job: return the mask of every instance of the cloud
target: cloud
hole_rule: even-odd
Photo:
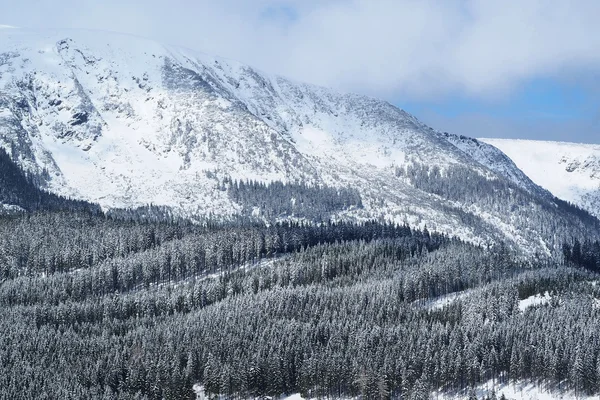
[[[312,83],[389,98],[431,99],[459,94],[485,99],[502,99],[523,82],[534,77],[565,79],[569,76],[597,70],[600,66],[600,25],[596,22],[600,11],[600,2],[593,0],[566,1],[560,0],[510,0],[500,1],[478,0],[259,0],[183,1],[65,0],[60,3],[36,0],[7,0],[0,10],[7,23],[34,26],[102,29],[132,33],[240,60],[265,70]]]
[[[478,138],[490,138],[528,139],[600,144],[600,113],[589,117],[579,119],[557,120],[553,118],[532,119],[513,117],[501,117],[483,113],[466,113],[455,116],[447,116],[434,112],[424,110],[419,113],[419,118],[427,124],[439,130]]]
[[[470,1],[389,1],[357,0],[318,7],[302,16],[279,46],[284,55],[277,61],[282,65],[281,69],[293,75],[325,84],[333,83],[345,87],[354,87],[360,91],[373,90],[377,93],[406,93],[411,96],[431,97],[459,91],[469,95],[487,97],[502,96],[526,79],[542,76],[558,76],[585,69],[593,69],[600,66],[600,28],[595,16],[600,15],[600,3],[596,1],[567,2],[555,0],[501,1],[474,0]]]

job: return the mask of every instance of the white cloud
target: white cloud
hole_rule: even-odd
[[[165,1],[69,0],[60,2],[25,0],[9,0],[0,5],[0,13],[6,20],[0,22],[23,26],[38,26],[104,29],[137,34],[232,58],[303,81],[391,98],[424,99],[458,93],[487,99],[501,97],[525,80],[535,77],[560,77],[587,70],[597,70],[600,66],[600,25],[596,20],[600,12],[600,2],[593,0],[566,1],[562,0],[443,0],[278,0]],[[293,18],[286,12],[264,14],[266,8],[289,7],[295,10]]]

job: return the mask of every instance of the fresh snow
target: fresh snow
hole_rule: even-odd
[[[206,394],[204,390],[204,386],[200,384],[195,384],[192,389],[196,395],[196,400],[207,400],[210,398]],[[279,400],[305,400],[299,392],[294,394],[287,395],[283,395],[276,397],[267,397],[268,399]],[[216,397],[210,397],[211,399],[224,400],[229,399],[225,396],[220,396]]]
[[[481,399],[495,391],[497,400],[504,394],[507,400],[599,400],[600,396],[587,396],[571,392],[555,390],[550,390],[532,383],[525,382],[521,382],[505,384],[499,384],[496,382],[490,381],[486,383],[478,386],[475,390],[477,397]],[[461,400],[468,399],[469,393],[466,391],[458,393],[436,392],[431,394],[430,398],[440,400]],[[315,400],[306,398],[298,393],[288,395],[283,395],[272,399],[276,400]],[[198,400],[207,400],[203,387],[198,384],[192,386]]]
[[[423,303],[420,300],[414,303],[421,303],[422,306],[429,310],[439,310],[453,303],[458,300],[468,297],[472,290],[465,290],[467,291],[456,292],[441,296],[428,300]],[[551,296],[547,290],[544,294],[539,294],[533,295],[525,299],[519,301],[519,309],[523,312],[530,307],[539,305],[546,304],[551,300]]]
[[[501,139],[479,139],[496,147],[509,156],[523,172],[539,185],[548,190],[557,197],[575,204],[586,209],[595,216],[600,216],[600,145],[543,141]]]
[[[466,291],[456,292],[445,295],[426,301],[424,305],[425,308],[431,311],[441,309],[451,304],[460,299],[462,299],[468,296],[471,291],[467,290]]]
[[[27,211],[26,210],[19,206],[7,204],[0,203],[0,215],[3,214],[13,214],[23,212]]]
[[[527,298],[519,301],[519,310],[524,311],[528,308],[534,306],[548,303],[551,299],[550,294],[546,291],[543,295],[539,294],[534,295]]]
[[[503,393],[508,400],[599,400],[600,396],[587,396],[566,391],[560,391],[556,389],[550,389],[527,382],[521,382],[506,384],[499,384],[496,382],[491,381],[478,386],[475,390],[479,400],[495,391],[498,400]],[[465,391],[460,393],[444,393],[436,392],[431,397],[440,400],[459,400],[468,399],[469,392]]]
[[[332,219],[368,220],[375,218],[454,235],[471,242],[482,244],[502,238],[526,249],[533,242],[536,250],[548,250],[514,228],[508,217],[470,206],[455,204],[419,190],[395,176],[395,168],[417,163],[445,168],[456,164],[489,179],[507,178],[524,189],[543,197],[545,192],[530,181],[501,151],[478,140],[436,132],[405,112],[384,101],[354,94],[345,94],[267,74],[239,63],[129,35],[89,31],[41,31],[22,29],[4,29],[0,31],[0,143],[27,172],[40,174],[44,169],[51,175],[47,188],[55,193],[99,203],[104,209],[136,207],[149,204],[170,206],[181,216],[204,215],[233,216],[241,211],[221,187],[224,178],[267,182],[276,181],[351,187],[359,189],[365,208],[343,211]],[[494,227],[485,238],[457,214],[450,213],[440,205],[452,206],[474,214]]]

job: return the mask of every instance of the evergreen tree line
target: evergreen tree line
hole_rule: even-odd
[[[202,226],[159,223],[137,223],[88,214],[48,213],[1,218],[3,248],[11,248],[11,257],[28,261],[13,266],[14,271],[0,285],[0,362],[7,367],[0,371],[0,398],[194,399],[193,384],[202,384],[209,395],[240,399],[298,392],[310,397],[341,397],[426,399],[433,390],[462,390],[492,380],[499,382],[530,380],[544,390],[567,389],[583,394],[600,393],[600,333],[597,329],[600,289],[592,283],[598,276],[591,271],[557,264],[550,260],[516,260],[506,246],[484,248],[423,231],[372,222],[363,224],[217,224]],[[32,245],[52,231],[58,238],[45,244],[42,255],[68,265],[47,271],[47,262],[36,259]],[[552,301],[520,310],[520,300],[549,291]],[[458,292],[458,297],[443,307],[438,305],[443,296]],[[68,248],[75,257],[59,256]],[[69,259],[89,260],[79,264]]]
[[[581,242],[579,240],[575,239],[572,244],[566,243],[563,246],[563,253],[565,261],[594,272],[600,273],[600,241],[593,241],[589,240]]]
[[[0,217],[0,282],[21,276],[46,276],[61,272],[68,272],[92,267],[106,260],[131,254],[161,246],[163,243],[182,238],[190,234],[203,232],[206,228],[185,224],[141,224],[137,222],[124,222],[97,213],[56,211],[34,213]]]
[[[153,286],[230,271],[241,266],[257,263],[262,259],[297,251],[317,244],[359,240],[370,241],[379,238],[405,238],[411,243],[410,251],[417,254],[425,245],[428,250],[433,250],[449,239],[441,235],[412,230],[407,226],[398,226],[371,222],[358,224],[340,222],[317,225],[282,223],[267,227],[218,225],[211,227],[157,225],[116,224],[98,217],[92,217],[91,221],[99,221],[97,229],[88,229],[95,224],[85,217],[78,221],[63,214],[55,214],[53,219],[48,216],[24,217],[28,223],[4,237],[4,247],[12,257],[5,257],[3,276],[11,279],[10,284],[0,286],[0,291],[7,305],[13,304],[9,299],[18,299],[22,303],[34,303],[44,301],[60,302],[69,298],[80,300],[92,296],[146,289]],[[43,242],[49,222],[62,223],[62,218],[69,218],[65,223],[71,229],[59,230],[52,241]],[[20,219],[8,220],[19,227]],[[16,286],[22,289],[15,294]],[[42,225],[36,228],[36,222]]]
[[[193,273],[211,273],[268,257],[291,252],[303,247],[330,242],[352,240],[367,240],[425,235],[433,247],[449,239],[443,235],[410,229],[407,225],[396,225],[373,222],[356,223],[348,222],[330,222],[319,224],[283,222],[268,226],[254,222],[210,223],[206,225],[126,222],[108,217],[86,213],[52,212],[0,218],[0,277],[11,278],[22,276],[47,276],[56,273],[68,273],[97,266],[101,269],[113,262],[128,262],[139,258],[139,264],[153,264],[167,273],[176,264],[185,264],[186,268],[193,267]],[[163,283],[166,278],[155,277],[151,283]],[[179,279],[189,277],[189,273],[184,273]]]
[[[491,215],[502,216],[510,216],[509,224],[517,229],[526,239],[531,231],[531,240],[535,240],[538,235],[542,237],[548,248],[553,252],[559,253],[565,240],[573,237],[598,239],[600,230],[600,221],[586,211],[564,201],[554,198],[550,194],[545,198],[534,195],[506,179],[501,179],[489,173],[478,173],[461,166],[447,166],[443,168],[414,163],[403,167],[396,168],[396,176],[406,181],[416,188],[459,204],[461,209],[469,215],[459,214],[463,220],[467,222],[479,232],[493,231],[494,227],[487,224],[471,214],[469,210],[474,206],[484,210]]]
[[[242,214],[260,216],[264,217],[270,220],[289,216],[319,221],[327,220],[333,213],[352,208],[362,208],[361,196],[357,190],[346,188],[336,188],[323,185],[319,186],[309,186],[304,184],[290,183],[285,183],[278,181],[267,183],[251,181],[234,181],[226,179],[223,184],[232,200],[242,206]]]
[[[185,224],[190,222],[184,218],[182,218],[176,213],[174,213],[172,208],[167,206],[161,206],[150,204],[149,205],[132,208],[113,208],[106,211],[105,215],[111,219],[142,223],[152,223]]]
[[[192,385],[201,384],[210,397],[243,398],[269,396],[299,392],[308,397],[339,397],[427,399],[433,390],[465,390],[485,382],[532,381],[543,390],[571,390],[578,394],[600,394],[600,334],[596,328],[600,310],[600,289],[597,284],[600,261],[597,222],[582,213],[578,223],[568,219],[574,214],[569,204],[533,201],[530,194],[510,184],[483,177],[454,167],[444,171],[415,165],[397,173],[426,192],[461,203],[482,205],[498,213],[512,213],[519,229],[539,229],[553,246],[565,237],[593,237],[563,245],[564,264],[547,257],[517,258],[506,245],[480,247],[424,230],[377,222],[328,222],[331,214],[362,205],[357,191],[280,183],[224,182],[230,196],[244,207],[244,214],[262,217],[195,224],[176,218],[167,207],[152,206],[102,213],[99,207],[44,193],[0,151],[0,202],[17,205],[30,212],[0,216],[0,363],[0,398],[193,399]],[[550,301],[523,309],[521,301],[548,292]],[[467,211],[456,214],[481,230],[492,230]],[[275,220],[291,216],[314,221],[310,223],[286,222],[263,224],[260,219]]]
[[[0,204],[4,204],[17,206],[26,211],[55,210],[86,211],[100,214],[101,210],[99,206],[85,201],[75,200],[56,195],[40,189],[38,185],[42,183],[37,177],[25,174],[14,162],[4,149],[0,147]]]

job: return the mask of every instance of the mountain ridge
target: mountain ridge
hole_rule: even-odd
[[[508,154],[523,171],[537,183],[551,192],[558,197],[585,209],[595,216],[600,216],[600,144],[593,144],[517,139],[479,139],[497,147]]]
[[[357,189],[362,197],[362,207],[334,212],[332,219],[383,219],[456,235],[479,244],[505,240],[521,248],[548,252],[560,242],[551,238],[534,222],[523,220],[533,209],[544,208],[548,219],[557,205],[547,191],[534,184],[511,160],[494,147],[474,139],[435,131],[413,116],[387,102],[356,94],[345,94],[263,73],[243,64],[130,36],[77,31],[63,32],[38,32],[14,29],[0,31],[0,144],[26,172],[47,178],[44,186],[51,192],[100,204],[104,208],[131,208],[150,204],[173,207],[184,215],[240,215],[245,206],[234,201],[225,180],[292,183]],[[480,186],[461,190],[474,192],[465,196],[448,190],[444,181],[448,175]],[[483,202],[482,186],[502,193],[513,215],[489,198]],[[588,222],[577,219],[574,230],[587,230]],[[423,180],[432,181],[423,187],[414,183]],[[520,190],[517,202],[512,191]]]

